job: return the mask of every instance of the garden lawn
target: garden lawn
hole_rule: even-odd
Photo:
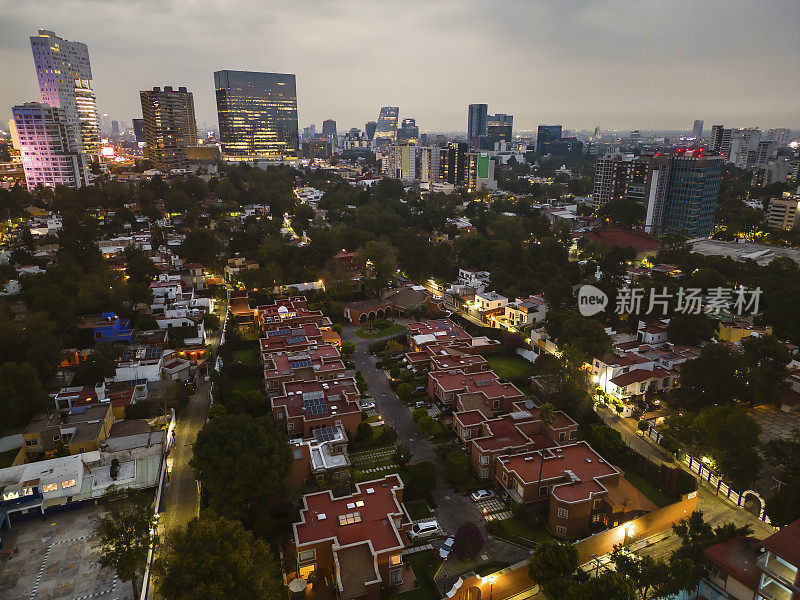
[[[511,378],[531,376],[534,372],[534,365],[525,359],[517,355],[500,355],[496,356],[487,356],[486,358],[490,369],[494,371],[499,378]]]
[[[263,391],[263,379],[257,376],[251,377],[233,378],[234,389],[244,393],[251,391]]]
[[[529,546],[533,543],[538,543],[550,538],[551,536],[545,527],[534,528],[521,519],[513,517],[495,522],[502,527],[502,533],[496,533],[499,537],[503,537],[512,541]]]
[[[625,477],[628,481],[660,508],[676,501],[678,499],[672,496],[667,492],[660,489],[649,481],[633,470],[628,469],[624,471]]]
[[[410,519],[414,521],[430,517],[431,513],[427,503],[423,500],[415,501],[405,504],[405,507]]]
[[[394,335],[405,331],[404,327],[396,323],[392,323],[389,327],[377,330],[373,330],[366,326],[361,327],[354,332],[354,335],[361,338],[373,339],[374,338],[380,338]]]
[[[249,366],[258,366],[260,363],[260,359],[258,350],[255,346],[253,347],[236,350],[232,352],[232,356],[233,362],[240,362]]]

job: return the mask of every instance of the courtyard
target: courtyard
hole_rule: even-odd
[[[102,508],[91,506],[49,515],[45,519],[37,518],[12,524],[12,531],[4,534],[4,547],[0,565],[0,597],[6,600],[76,600],[88,597],[111,600],[132,600],[132,589],[130,583],[124,583],[118,580],[112,571],[99,567],[100,548],[93,542],[92,532],[93,524],[92,519],[102,513]]]

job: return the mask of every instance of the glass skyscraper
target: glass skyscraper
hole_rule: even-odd
[[[477,138],[482,135],[486,135],[487,129],[488,104],[470,104],[468,107],[468,141],[474,145],[477,145]]]
[[[376,129],[374,135],[375,140],[386,139],[394,143],[397,138],[397,132],[399,111],[399,107],[394,107],[389,106],[382,107],[380,111]]]
[[[561,139],[562,135],[562,125],[539,125],[538,127],[536,145],[536,150],[538,154],[546,154],[549,150],[549,145],[553,142]]]
[[[299,142],[295,74],[288,74],[225,70],[214,73],[217,106],[223,159],[231,161],[244,161],[261,159],[274,160],[287,160],[299,158]]]

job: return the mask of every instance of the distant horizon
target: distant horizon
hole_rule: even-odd
[[[381,105],[400,106],[400,118],[415,118],[421,132],[466,132],[467,105],[486,102],[489,112],[514,114],[514,132],[535,131],[539,124],[560,124],[567,130],[640,131],[690,132],[695,118],[704,120],[704,133],[712,126],[800,129],[800,78],[789,76],[800,63],[800,2],[628,2],[621,0],[522,3],[499,0],[489,10],[478,0],[429,4],[414,0],[395,5],[357,0],[324,3],[302,0],[287,3],[209,0],[199,5],[167,0],[155,12],[149,3],[44,0],[20,5],[12,0],[0,0],[0,59],[6,68],[0,96],[1,129],[5,129],[13,105],[40,100],[29,40],[40,28],[88,45],[98,112],[120,122],[142,117],[138,92],[157,86],[185,86],[194,96],[198,126],[218,127],[212,73],[222,69],[293,73],[297,82],[299,129],[332,117],[341,132],[377,119]],[[390,21],[406,29],[400,40],[387,41],[382,25]],[[434,50],[445,47],[453,50],[446,55]],[[756,32],[770,31],[768,41]]]

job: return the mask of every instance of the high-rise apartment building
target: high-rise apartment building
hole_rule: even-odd
[[[374,137],[377,126],[377,121],[370,121],[365,123],[365,127],[364,132],[367,138],[370,142]]]
[[[693,124],[692,137],[697,140],[701,140],[702,136],[704,121],[702,120],[695,120]]]
[[[402,121],[402,125],[398,130],[397,136],[398,134],[397,142],[400,144],[408,144],[415,145],[419,143],[419,128],[416,124],[414,118],[407,118]]]
[[[66,40],[57,36],[52,31],[41,29],[37,36],[31,36],[30,40],[42,101],[50,106],[61,109],[63,124],[68,130],[68,134],[74,141],[72,147],[91,155],[100,154],[100,136],[96,100],[92,87],[92,75],[88,51],[86,44]]]
[[[299,158],[299,144],[295,74],[223,70],[214,73],[217,106],[223,159],[231,161],[274,160],[286,160]]]
[[[411,183],[419,178],[417,155],[418,148],[413,145],[392,145],[385,149],[382,154],[382,161],[381,165],[383,174],[393,178],[399,179],[406,183]]]
[[[331,136],[336,136],[337,134],[336,121],[332,119],[328,119],[322,122],[322,135],[326,137]]]
[[[774,198],[770,199],[766,220],[769,227],[777,229],[792,230],[799,221],[798,214],[800,211],[800,195],[788,192],[784,192],[782,197],[778,198]]]
[[[422,147],[420,150],[420,181],[428,183],[445,183],[444,175],[446,171],[447,155],[447,149],[440,147]]]
[[[549,153],[549,144],[562,138],[562,125],[539,125],[537,130],[536,151],[540,155]]]
[[[381,108],[373,137],[376,140],[387,140],[392,143],[396,142],[397,138],[397,131],[399,111],[399,107],[386,106]]]
[[[192,92],[187,91],[187,87],[180,87],[176,90],[170,86],[166,86],[162,89],[158,87],[140,92],[140,96],[147,147],[144,154],[157,168],[166,171],[188,165],[186,147],[197,146],[197,130]]]
[[[729,155],[726,160],[739,168],[746,169],[755,166],[757,156],[758,146],[761,140],[761,131],[757,128],[734,129],[731,134],[730,147]]]
[[[472,144],[477,146],[477,138],[486,134],[488,111],[488,104],[470,104],[468,107],[468,125],[467,129],[468,141]]]
[[[135,137],[137,143],[146,143],[146,136],[144,123],[144,119],[138,119],[134,118],[132,121],[132,125]]]
[[[486,189],[493,190],[497,188],[497,183],[494,177],[494,173],[495,161],[486,154],[470,152],[466,154],[466,161],[465,180],[464,184],[469,192],[477,191]]]
[[[767,140],[771,141],[775,141],[779,143],[785,143],[791,141],[792,135],[791,129],[785,128],[774,128],[767,131]]]
[[[599,157],[596,162],[594,185],[592,197],[595,207],[601,207],[612,201],[619,200],[628,200],[644,205],[647,197],[652,156],[646,155],[637,157],[632,154],[615,153]]]
[[[73,188],[79,188],[89,184],[89,156],[83,153],[80,141],[75,139],[73,127],[66,110],[43,103],[33,102],[12,107],[13,119],[19,143],[20,156],[25,174],[28,189],[32,190],[38,186],[53,188],[58,185],[62,185]]]
[[[721,156],[704,154],[701,149],[679,151],[673,154],[664,154],[654,157],[650,177],[650,183],[646,207],[646,230],[655,235],[662,235],[668,233],[677,233],[693,237],[706,237],[712,233],[714,215],[718,199],[724,160]]]

